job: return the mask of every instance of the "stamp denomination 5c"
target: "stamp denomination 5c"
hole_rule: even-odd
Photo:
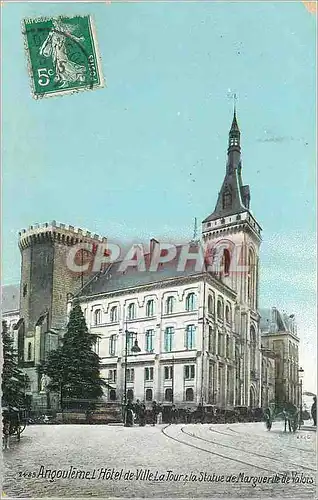
[[[104,82],[101,67],[101,63],[97,45],[96,34],[91,15],[70,17],[23,19],[23,31],[25,39],[25,46],[28,56],[28,62],[32,91],[34,98],[51,96],[104,87]]]

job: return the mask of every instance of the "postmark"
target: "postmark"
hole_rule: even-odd
[[[45,17],[23,19],[22,25],[28,61],[28,67],[33,98],[49,97],[58,95],[69,94],[80,91],[97,89],[104,87],[104,80],[102,72],[100,55],[98,49],[95,27],[91,15],[67,17],[63,16],[49,18]]]

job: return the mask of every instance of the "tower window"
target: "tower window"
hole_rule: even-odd
[[[24,284],[23,287],[23,296],[24,298],[27,294],[27,284]]]
[[[223,256],[224,273],[225,275],[229,275],[230,266],[231,258],[230,253],[228,249],[224,249]]]
[[[32,358],[32,345],[30,341],[28,344],[28,349],[27,358],[29,362]]]
[[[232,193],[231,195],[230,191],[225,191],[223,195],[223,209],[225,209],[231,207],[232,203]]]

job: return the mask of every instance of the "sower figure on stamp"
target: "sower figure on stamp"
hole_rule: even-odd
[[[76,82],[76,81],[85,82],[86,76],[86,67],[78,64],[70,60],[68,56],[66,43],[68,39],[72,39],[76,41],[83,41],[84,37],[77,37],[73,34],[77,27],[63,23],[57,20],[53,20],[53,28],[48,35],[40,49],[40,55],[46,57],[52,57],[53,64],[55,71],[55,80],[57,83],[61,83],[61,87],[67,87],[69,83]]]
[[[311,408],[311,414],[313,421],[313,425],[315,426],[317,425],[316,416],[316,399],[317,399],[315,395],[313,399],[314,402]]]

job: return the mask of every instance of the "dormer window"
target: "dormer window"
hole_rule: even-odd
[[[231,207],[232,203],[232,193],[231,195],[230,191],[225,191],[223,195],[223,209],[225,209]]]

